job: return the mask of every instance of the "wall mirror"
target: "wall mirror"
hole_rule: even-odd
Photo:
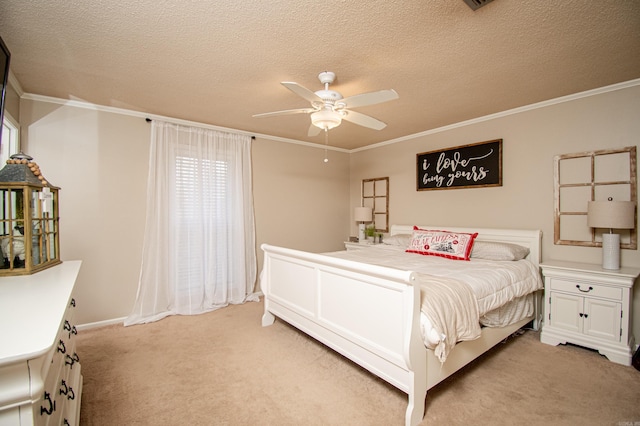
[[[554,243],[558,245],[571,245],[595,247],[602,247],[601,235],[604,230],[589,228],[587,224],[587,206],[589,201],[607,200],[610,196],[615,201],[632,201],[637,203],[636,158],[636,146],[612,150],[602,150],[572,154],[559,155],[554,158]],[[615,231],[621,235],[621,248],[630,249],[637,249],[637,230],[633,229]]]
[[[373,213],[373,221],[376,231],[385,233],[389,232],[389,177],[380,177],[382,178],[363,179],[361,192],[362,194],[362,206],[371,208]]]

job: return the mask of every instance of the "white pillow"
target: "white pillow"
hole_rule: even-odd
[[[396,235],[384,237],[382,242],[387,245],[400,246],[404,248],[408,247],[411,240],[412,236],[411,234],[396,234]]]
[[[524,259],[529,253],[529,248],[515,244],[509,243],[479,241],[475,240],[470,256],[471,258],[500,261],[514,261]]]

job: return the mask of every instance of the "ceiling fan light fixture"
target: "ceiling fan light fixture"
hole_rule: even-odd
[[[351,110],[353,108],[377,104],[393,100],[399,97],[395,90],[390,89],[358,94],[345,98],[339,92],[329,89],[329,84],[334,82],[335,74],[327,71],[319,74],[320,81],[325,87],[321,90],[314,92],[294,82],[281,82],[282,85],[311,104],[310,108],[300,108],[252,115],[255,117],[267,117],[280,115],[301,114],[310,114],[311,122],[307,135],[311,137],[319,135],[317,129],[327,131],[340,125],[343,119],[360,126],[376,130],[380,130],[386,127],[385,123],[367,115]]]
[[[340,114],[334,111],[327,109],[322,109],[322,110],[315,112],[311,114],[311,120],[313,125],[323,130],[330,130],[340,125],[342,120],[342,118]]]

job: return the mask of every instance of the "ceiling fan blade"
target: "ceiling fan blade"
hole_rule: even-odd
[[[381,130],[386,127],[386,123],[364,114],[357,112],[349,110],[344,111],[346,114],[341,119],[346,120],[358,125],[369,128],[377,130]]]
[[[312,103],[317,102],[323,103],[323,99],[310,90],[294,82],[282,82],[281,84],[296,94]]]
[[[257,118],[282,115],[287,115],[304,113],[308,114],[316,111],[316,109],[312,108],[299,108],[301,109],[282,110],[273,112],[257,114],[256,114],[251,117]]]
[[[308,131],[308,135],[309,137],[316,136],[319,134],[320,134],[321,130],[320,128],[312,124],[311,124]]]
[[[336,104],[344,104],[346,108],[351,108],[372,105],[400,98],[398,94],[394,89],[389,89],[387,90],[383,90],[356,95],[348,97],[336,102]]]

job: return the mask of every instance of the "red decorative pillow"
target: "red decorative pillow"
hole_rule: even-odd
[[[474,241],[478,234],[476,233],[462,233],[434,230],[424,230],[414,226],[414,229],[411,240],[406,252],[437,256],[457,260],[469,260]]]

